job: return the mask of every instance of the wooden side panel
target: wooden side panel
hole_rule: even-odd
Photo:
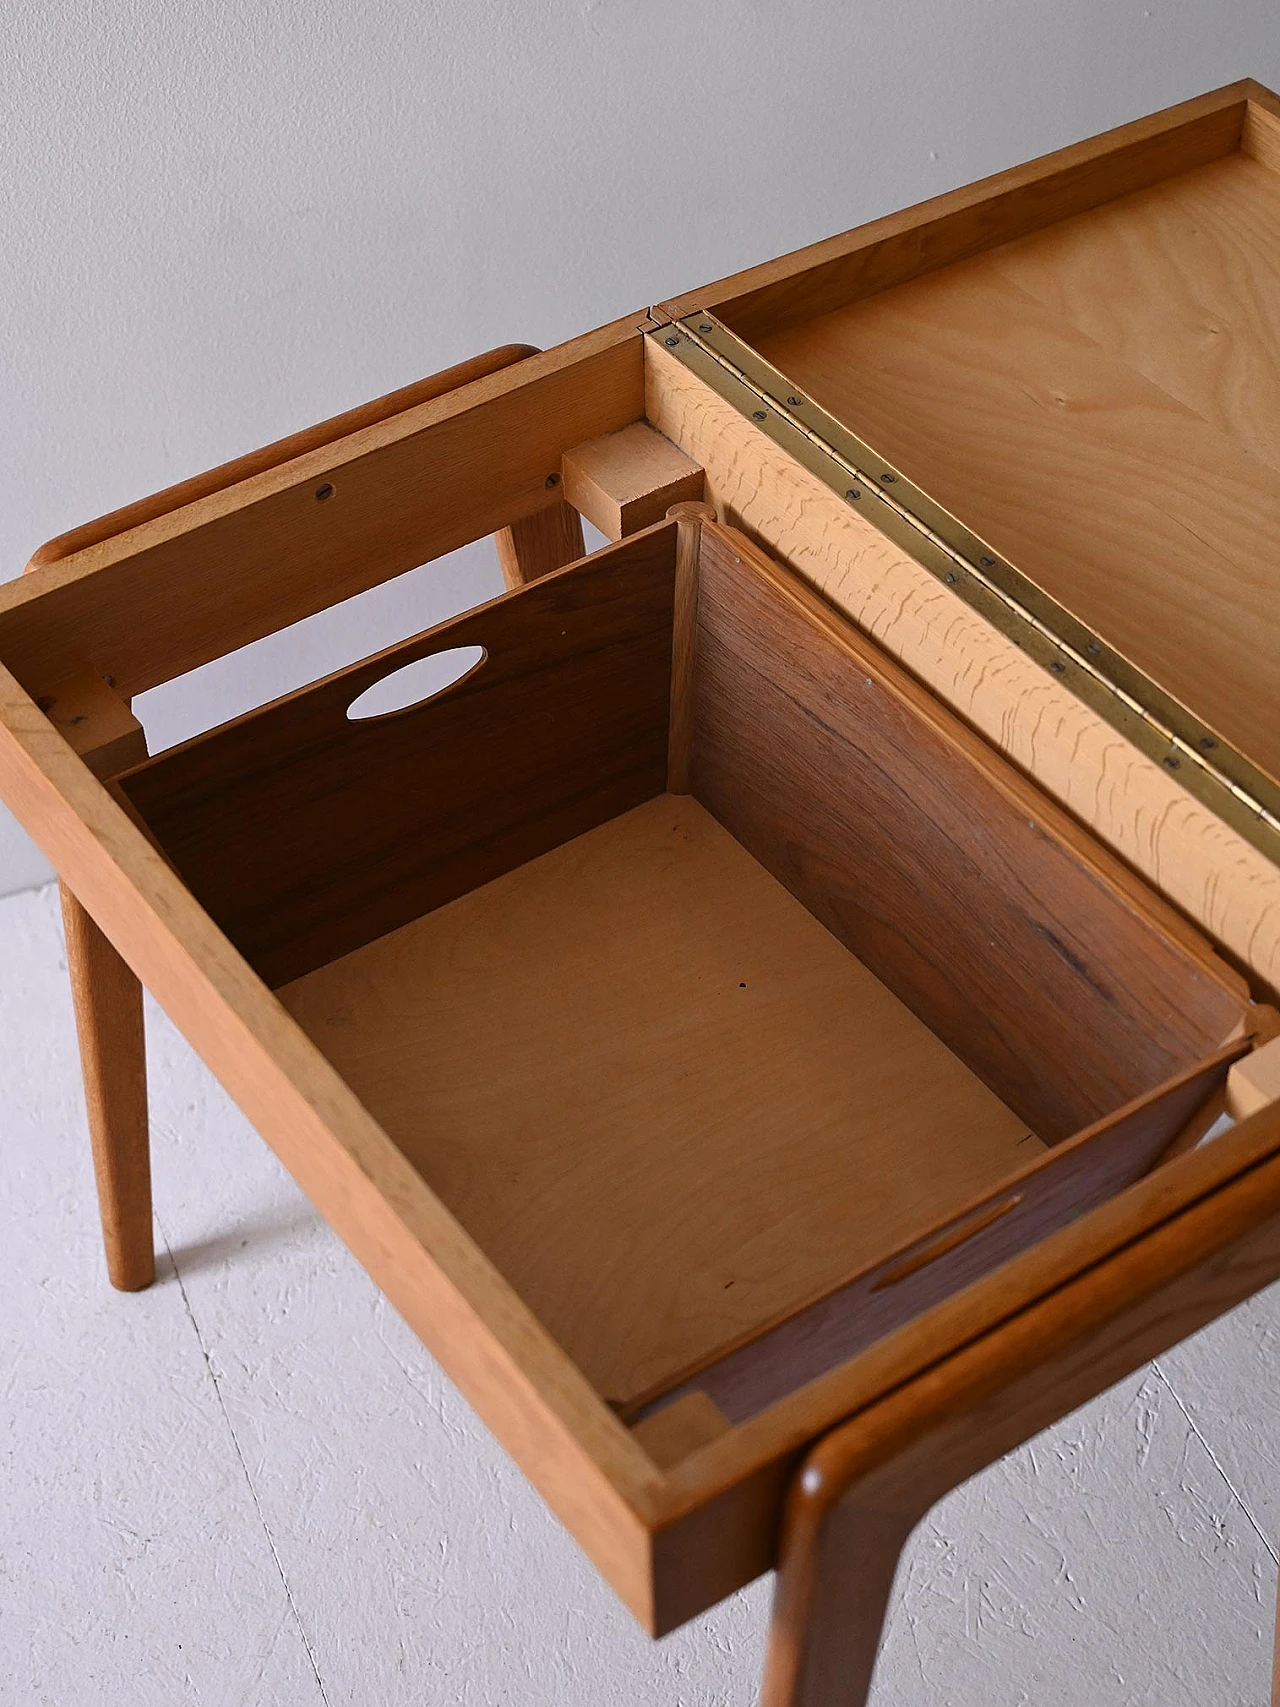
[[[890,662],[803,586],[712,524],[702,530],[692,791],[722,823],[1048,1143],[1059,1141],[1161,1084],[1219,1046],[1241,1021],[1245,1006],[1128,903],[1060,832],[1050,807],[954,720],[904,681]]]
[[[84,524],[47,542],[33,554],[27,572],[42,568],[281,465],[495,373],[539,353],[535,346],[514,344],[498,347],[291,435]]]
[[[665,786],[676,524],[649,531],[146,763],[118,784],[201,904],[267,981],[276,986],[324,964],[659,793]],[[349,722],[346,709],[360,694],[396,670],[436,652],[479,644],[488,650],[484,662],[441,696],[388,717]]]
[[[682,1405],[695,1391],[738,1424],[870,1346],[1144,1176],[1196,1110],[1224,1084],[1231,1062],[1249,1047],[1242,1042],[1219,1053],[1150,1096],[1061,1146],[927,1235],[757,1339],[733,1351],[638,1412],[654,1428],[668,1405]]]
[[[642,342],[633,317],[340,439],[85,549],[0,589],[0,659],[34,695],[84,662],[110,678],[125,699],[561,500],[558,486],[547,487],[565,448],[633,421],[643,412]]]
[[[1247,100],[1256,86],[1245,82],[1200,97],[729,278],[666,305],[671,318],[709,308],[747,340],[862,298],[1230,153],[1239,147]]]

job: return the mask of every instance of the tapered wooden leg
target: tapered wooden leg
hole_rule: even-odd
[[[61,885],[61,899],[95,1173],[109,1278],[115,1287],[129,1292],[150,1286],[155,1276],[142,993],[138,980],[69,889]]]
[[[494,537],[499,561],[508,590],[514,589],[579,559],[586,553],[580,516],[570,505],[560,500],[498,532]]]
[[[782,1527],[775,1606],[765,1673],[764,1707],[861,1707],[865,1705],[898,1557],[916,1524],[947,1492],[1274,1279],[1280,1268],[1280,1158],[1274,1155],[1093,1265],[852,1416],[813,1446],[790,1485]]]

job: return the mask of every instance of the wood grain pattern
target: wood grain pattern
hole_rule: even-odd
[[[414,638],[158,757],[120,779],[119,786],[200,903],[269,984],[281,984],[337,957],[664,790],[667,761],[672,608],[677,528],[662,525]],[[394,715],[351,722],[346,709],[368,687],[420,657],[477,643],[487,649],[484,662],[437,698]]]
[[[146,1067],[142,991],[138,980],[64,882],[60,887],[68,967],[74,1004],[86,1106],[108,1274],[113,1287],[133,1292],[150,1286],[155,1277]]]
[[[1280,466],[1275,424],[1280,420],[1280,356],[1275,347],[1270,308],[1280,271],[1280,187],[1275,174],[1242,152],[993,251],[974,272],[989,270],[1065,321],[1111,360],[1120,362],[1273,470]]]
[[[1233,975],[1205,976],[1199,956],[1184,956],[1132,902],[1118,873],[1079,859],[1076,839],[1049,803],[808,590],[747,543],[708,523],[702,533],[693,771],[694,793],[733,834],[1047,1142],[1058,1142],[1185,1070],[1233,1034],[1247,1007]]]
[[[27,566],[28,572],[65,559],[83,550],[314,451],[406,411],[510,367],[539,351],[531,345],[509,344],[491,350],[314,425],[75,528],[47,542],[35,552]]]
[[[585,548],[581,516],[564,501],[551,504],[499,531],[494,537],[497,554],[506,587],[513,590],[584,557]]]
[[[1256,162],[1238,154],[1064,225],[759,342],[769,360],[1263,769],[1280,779],[1280,579],[1259,543],[1280,533],[1280,379],[1267,306],[1280,294],[1280,179]]]
[[[117,951],[157,999],[396,1308],[450,1372],[452,1379],[645,1626],[655,1624],[655,1591],[650,1531],[660,1509],[663,1478],[630,1433],[599,1398],[313,1045],[186,892],[181,883],[8,673],[0,667],[0,794],[39,843]]]
[[[897,1329],[1126,1188],[1159,1161],[1180,1129],[1225,1082],[1230,1063],[1249,1046],[1240,1042],[1045,1155],[1033,1144],[1034,1156],[995,1191],[968,1204],[952,1219],[775,1327],[710,1364],[633,1414],[654,1425],[670,1405],[681,1405],[698,1392],[734,1424],[745,1421],[822,1374],[855,1357]]]
[[[90,661],[127,698],[520,519],[560,498],[545,482],[558,469],[562,449],[636,419],[643,411],[641,340],[635,316],[413,408],[92,546],[0,588],[0,656],[29,692],[38,694],[74,667]]]
[[[280,997],[367,1107],[603,1395],[622,1403],[660,1385],[919,1236],[960,1204],[1011,1175],[1027,1156],[1026,1127],[692,800],[664,795],[282,990]]]
[[[764,333],[860,299],[1237,150],[1248,103],[1260,87],[1247,79],[1113,130],[710,285],[663,306],[672,320],[703,307],[714,311],[750,343]]]
[[[607,538],[615,540],[659,521],[678,503],[700,501],[703,495],[703,472],[690,458],[646,422],[637,420],[623,429],[566,450],[562,462],[566,498]]]
[[[788,1503],[763,1696],[765,1707],[864,1707],[898,1556],[912,1529],[940,1497],[973,1474],[1280,1275],[1280,1158],[1275,1157],[970,1344],[891,1396],[837,1428],[811,1452],[793,1481]]]
[[[764,543],[886,648],[1194,920],[1201,924],[1271,991],[1280,990],[1280,870],[1182,789],[1167,770],[1139,752],[946,588],[652,341],[646,352],[647,413],[706,469],[709,497],[721,515]]]

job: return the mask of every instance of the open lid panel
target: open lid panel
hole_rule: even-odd
[[[736,278],[668,307],[674,322],[653,336],[860,512],[1271,860],[1280,859],[1280,310],[1280,103],[1255,84],[1241,84]]]

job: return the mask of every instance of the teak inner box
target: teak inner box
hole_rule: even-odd
[[[742,538],[705,524],[682,603],[681,678],[671,672],[679,525],[670,521],[125,773],[116,784],[185,883],[604,1398],[629,1417],[689,1380],[738,1422],[1150,1168],[1224,1079],[1250,1021],[1247,988],[1166,909],[866,640]],[[485,648],[463,680],[416,708],[353,722],[347,708],[381,678],[435,651]],[[669,765],[690,779],[691,795],[666,793]],[[672,754],[672,694],[683,744]]]
[[[1280,276],[1277,103],[1250,84],[1221,92],[540,354],[512,346],[87,526],[43,549],[25,583],[0,588],[0,787],[62,877],[104,1218],[120,1285],[151,1276],[140,991],[149,986],[648,1628],[664,1631],[776,1562],[784,1490],[793,1514],[770,1698],[791,1705],[813,1628],[804,1460],[859,1427],[963,1432],[928,1498],[1280,1273],[1280,1102],[1268,1087],[1280,962],[1275,651],[1280,392],[1265,310]],[[146,758],[133,696],[491,532],[517,591],[170,751]],[[378,719],[347,715],[366,690],[431,653],[483,648],[473,669],[429,702]],[[858,1663],[868,1673],[893,1547],[874,1557]],[[584,559],[579,511],[614,542]],[[1227,1081],[1237,1124],[1213,1140]]]

